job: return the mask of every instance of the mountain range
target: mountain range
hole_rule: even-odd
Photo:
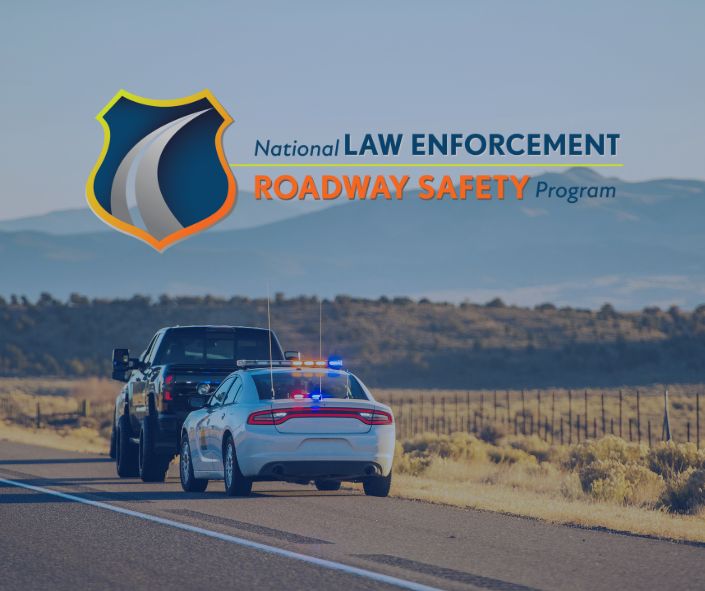
[[[256,202],[251,194],[241,193],[234,215],[208,231],[181,242],[161,254],[133,238],[111,230],[96,219],[88,209],[58,211],[43,216],[0,222],[0,294],[25,294],[32,298],[45,291],[62,298],[74,292],[96,297],[170,294],[261,295],[268,291],[329,297],[339,294],[369,297],[400,295],[438,300],[483,302],[498,296],[508,303],[527,305],[550,301],[556,304],[595,308],[607,301],[622,309],[675,305],[689,308],[705,302],[705,181],[668,179],[634,182],[600,176],[591,169],[575,169],[532,177],[523,200],[487,201],[423,201],[410,194],[402,201],[355,201],[328,208],[317,202]],[[608,199],[583,199],[573,205],[559,198],[534,197],[536,182],[559,186],[608,185],[616,187],[616,197]]]

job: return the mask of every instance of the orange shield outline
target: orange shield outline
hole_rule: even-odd
[[[101,152],[89,176],[86,186],[86,196],[89,207],[104,223],[121,232],[135,237],[145,242],[160,252],[186,238],[209,228],[227,216],[235,206],[237,189],[235,179],[224,152],[222,137],[227,127],[233,122],[232,118],[211,92],[205,89],[195,94],[177,99],[158,100],[145,98],[121,89],[96,116],[104,131],[104,140]],[[217,211],[196,223],[183,228],[159,240],[141,228],[127,223],[108,212],[99,202],[95,193],[94,183],[97,173],[104,161],[109,147],[111,134],[109,126],[104,117],[121,97],[149,106],[166,107],[187,105],[201,99],[207,99],[224,120],[215,134],[215,146],[218,158],[227,177],[228,187],[226,198]]]

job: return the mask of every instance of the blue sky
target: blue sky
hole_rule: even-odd
[[[230,161],[248,161],[257,138],[324,142],[348,132],[481,131],[617,131],[623,135],[620,159],[626,166],[615,174],[626,179],[672,177],[704,179],[702,141],[705,134],[704,4],[700,2],[595,2],[582,4],[559,2],[472,2],[360,1],[339,6],[329,2],[122,2],[23,2],[5,6],[0,24],[0,78],[3,84],[0,114],[0,219],[84,205],[84,183],[102,145],[102,130],[93,117],[120,87],[151,98],[174,98],[210,87],[236,120],[224,139]],[[249,175],[236,173],[241,187],[250,188]]]

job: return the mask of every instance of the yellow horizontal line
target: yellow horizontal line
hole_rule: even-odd
[[[523,167],[550,168],[559,167],[563,168],[582,167],[606,168],[623,167],[624,163],[229,163],[232,168],[336,168],[345,167],[349,168],[356,167],[417,168],[426,168],[430,167],[443,168],[495,168],[504,167],[508,168]]]

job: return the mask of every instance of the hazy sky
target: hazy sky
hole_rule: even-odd
[[[102,131],[94,116],[120,87],[151,98],[175,98],[209,87],[236,119],[224,138],[230,161],[250,161],[256,138],[326,142],[348,132],[481,131],[617,131],[623,135],[620,160],[627,166],[613,174],[629,179],[664,177],[705,178],[702,150],[705,135],[704,2],[475,2],[357,1],[341,5],[331,2],[141,2],[122,0],[118,2],[17,2],[4,5],[0,22],[0,78],[2,85],[0,120],[0,219],[84,205],[84,183],[102,145]],[[237,173],[240,186],[249,189],[248,176]]]

